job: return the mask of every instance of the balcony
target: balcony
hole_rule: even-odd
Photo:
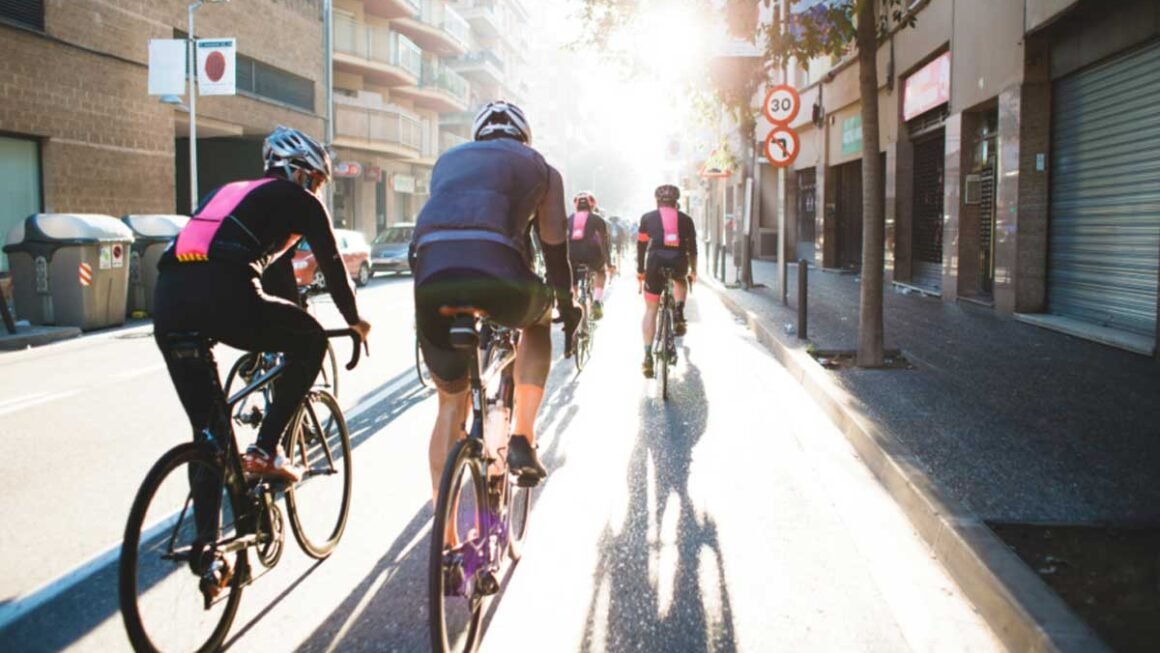
[[[421,9],[419,0],[364,0],[364,10],[368,13],[388,19],[402,18],[416,15]]]
[[[433,110],[440,113],[463,111],[468,108],[469,86],[466,79],[447,67],[432,61],[424,60],[422,68],[422,75],[418,86],[401,87],[395,90],[398,94],[410,98],[417,106]]]
[[[464,111],[459,111],[442,113],[439,117],[441,126],[472,126],[473,124],[476,111],[468,110]]]
[[[498,3],[494,0],[459,0],[456,6],[458,11],[476,33],[485,38],[493,38],[504,34],[503,20]]]
[[[423,49],[444,57],[454,57],[464,55],[467,50],[471,26],[443,0],[423,0],[420,12],[411,17],[395,20],[392,24],[394,28],[403,33]]]
[[[450,67],[467,78],[475,82],[486,85],[501,85],[504,81],[505,63],[494,50],[487,49],[470,53],[458,59],[448,62]]]
[[[421,76],[421,49],[404,36],[386,28],[364,24],[348,16],[339,14],[334,18],[334,61],[336,69],[362,75],[376,83],[388,86],[415,85]]]
[[[368,106],[339,97],[335,97],[335,146],[372,152],[405,159],[419,156],[423,141],[423,129],[419,119],[397,108]]]
[[[451,132],[440,131],[439,155],[452,148],[465,143],[469,141],[469,139]]]

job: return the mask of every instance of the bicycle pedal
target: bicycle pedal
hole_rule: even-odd
[[[493,570],[487,570],[479,574],[477,585],[480,595],[489,596],[498,593],[500,586],[499,580]]]

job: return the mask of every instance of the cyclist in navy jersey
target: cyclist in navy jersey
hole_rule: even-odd
[[[229,183],[210,193],[158,263],[159,276],[155,293],[154,338],[166,361],[173,382],[196,435],[208,427],[223,429],[228,426],[208,424],[216,402],[224,418],[224,396],[211,392],[218,379],[192,378],[190,368],[174,360],[172,336],[192,332],[246,351],[283,352],[287,367],[276,382],[273,402],[261,423],[256,444],[248,449],[242,459],[246,473],[296,481],[301,472],[285,458],[278,444],[294,413],[320,371],[326,347],[325,333],[318,321],[294,303],[293,246],[303,237],[311,248],[327,282],[327,289],[345,320],[364,340],[371,326],[360,317],[354,292],[338,249],[328,213],[318,196],[332,174],[327,150],[303,132],[279,126],[262,145],[266,175],[259,179]],[[263,292],[263,272],[267,287],[275,290],[279,298]]]
[[[676,208],[680,195],[677,186],[666,184],[658,187],[655,192],[658,209],[642,215],[639,228],[637,251],[637,267],[638,279],[643,285],[646,308],[642,326],[645,353],[642,371],[646,379],[653,376],[652,344],[655,335],[660,296],[664,282],[661,269],[665,267],[672,269],[674,285],[673,294],[675,302],[674,335],[683,336],[687,328],[684,312],[688,284],[696,281],[697,247],[695,226],[691,217]]]
[[[422,353],[438,390],[439,407],[428,450],[433,495],[435,499],[446,456],[455,440],[465,438],[464,426],[469,402],[467,356],[450,345],[449,334],[452,318],[439,313],[442,306],[472,307],[486,312],[492,321],[521,330],[515,365],[514,413],[506,457],[509,468],[527,482],[538,483],[548,474],[536,451],[535,417],[540,406],[551,361],[550,312],[555,302],[568,334],[574,332],[583,315],[572,298],[572,275],[567,252],[567,220],[561,174],[530,146],[531,129],[521,109],[510,103],[500,101],[487,104],[477,113],[473,126],[474,140],[446,151],[437,161],[431,178],[431,196],[417,218],[412,244],[416,321]],[[535,229],[546,266],[547,285],[533,272],[531,234]]]

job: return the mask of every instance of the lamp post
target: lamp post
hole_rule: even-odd
[[[197,98],[196,79],[197,68],[196,63],[196,39],[194,21],[194,12],[205,3],[222,3],[230,0],[198,0],[188,5],[188,68],[190,129],[189,134],[190,184],[190,215],[195,214],[199,200],[197,160],[196,96]]]

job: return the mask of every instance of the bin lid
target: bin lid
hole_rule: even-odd
[[[98,214],[51,213],[43,213],[32,215],[15,225],[8,234],[6,247],[26,243],[77,244],[100,242],[132,242],[134,238],[132,231],[119,220],[111,216]]]
[[[189,221],[189,217],[182,215],[156,214],[149,214],[145,215],[127,215],[122,217],[122,221],[132,230],[135,236],[147,238],[163,238],[167,239],[176,237]]]

